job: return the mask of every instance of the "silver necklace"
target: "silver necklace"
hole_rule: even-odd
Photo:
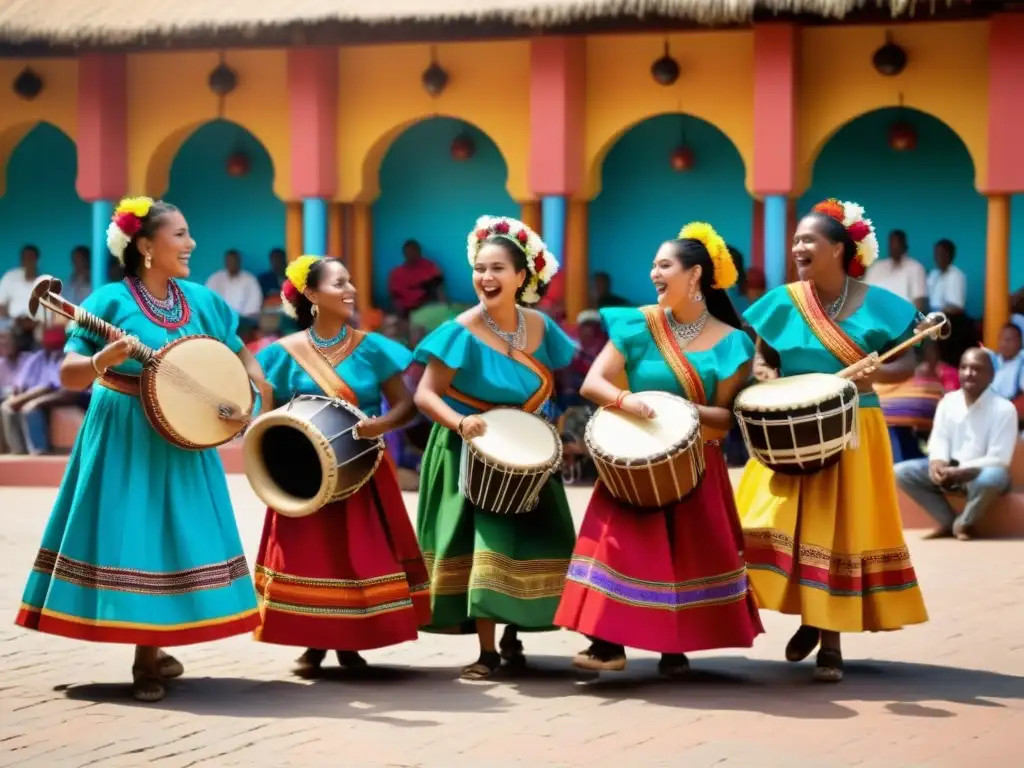
[[[848,296],[849,277],[845,277],[840,295],[825,308],[828,316],[834,320],[842,309]]]
[[[526,343],[526,329],[525,316],[521,309],[517,306],[516,310],[517,316],[517,326],[515,331],[510,333],[503,331],[485,309],[482,308],[483,317],[487,326],[492,332],[505,341],[508,346],[508,353],[510,357],[513,349],[521,351],[525,349]]]
[[[701,314],[695,321],[688,323],[681,323],[675,319],[670,309],[665,310],[670,328],[681,348],[687,347],[701,332],[705,326],[709,316],[706,305]]]

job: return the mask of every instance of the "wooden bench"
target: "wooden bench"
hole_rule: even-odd
[[[984,538],[1011,538],[1024,537],[1024,441],[1019,440],[1010,466],[1011,482],[1011,491],[996,501],[986,513],[983,519],[977,527],[977,536]],[[898,496],[904,529],[934,529],[938,524],[918,505],[898,488]],[[965,497],[951,495],[947,497],[955,511],[959,513],[965,505]]]

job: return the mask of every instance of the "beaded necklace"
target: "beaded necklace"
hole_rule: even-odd
[[[341,331],[335,336],[330,339],[324,339],[315,332],[312,326],[307,330],[307,334],[315,350],[332,368],[336,367],[339,361],[343,359],[348,349],[351,338],[348,332],[348,327],[343,325]]]
[[[126,277],[124,280],[137,304],[150,321],[166,329],[174,329],[179,328],[187,324],[190,318],[190,308],[180,287],[174,280],[168,280],[168,295],[166,299],[159,299],[152,294],[138,277]]]

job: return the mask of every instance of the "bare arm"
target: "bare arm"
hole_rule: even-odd
[[[266,380],[262,369],[259,363],[249,349],[243,346],[239,351],[237,355],[242,362],[250,379],[257,388],[261,397],[264,411],[272,410],[274,402],[274,397],[272,388]]]
[[[60,374],[61,387],[74,391],[84,391],[92,385],[106,365],[102,359],[102,351],[94,357],[90,357],[73,352],[68,352],[61,363]]]
[[[599,406],[614,404],[621,392],[620,388],[612,382],[621,377],[625,369],[625,358],[612,343],[608,342],[594,361],[590,368],[580,389],[580,395]]]
[[[390,407],[388,413],[376,419],[376,423],[381,427],[381,433],[402,428],[412,421],[416,413],[416,408],[413,395],[405,384],[401,374],[396,374],[381,384],[381,389]]]
[[[739,367],[733,375],[718,384],[714,405],[698,406],[701,423],[704,428],[704,437],[708,440],[715,440],[724,437],[732,427],[734,422],[734,415],[731,408],[734,400],[739,391],[749,379],[752,370],[753,360]]]
[[[778,377],[781,366],[781,359],[777,351],[764,342],[759,336],[755,343],[756,351],[753,363],[753,371],[754,375],[758,380],[763,381]]]
[[[878,372],[877,376],[874,380],[878,383],[895,383],[903,381],[910,377],[914,374],[916,366],[916,359],[912,351],[909,350],[898,357],[882,365]]]
[[[436,359],[431,359],[426,368],[415,393],[414,400],[415,405],[431,420],[453,431],[457,431],[463,416],[444,402],[442,395],[447,390],[455,376],[456,370],[449,368]]]

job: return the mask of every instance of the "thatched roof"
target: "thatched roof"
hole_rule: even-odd
[[[929,11],[952,0],[93,0],[0,0],[0,39],[14,43],[39,39],[54,44],[94,43],[113,44],[139,42],[148,37],[233,32],[258,32],[262,29],[333,22],[384,24],[399,22],[497,21],[532,27],[541,27],[603,18],[653,16],[711,24],[742,23],[751,20],[755,12],[803,13],[840,19],[864,6],[881,6],[895,15],[911,13],[918,7]]]

